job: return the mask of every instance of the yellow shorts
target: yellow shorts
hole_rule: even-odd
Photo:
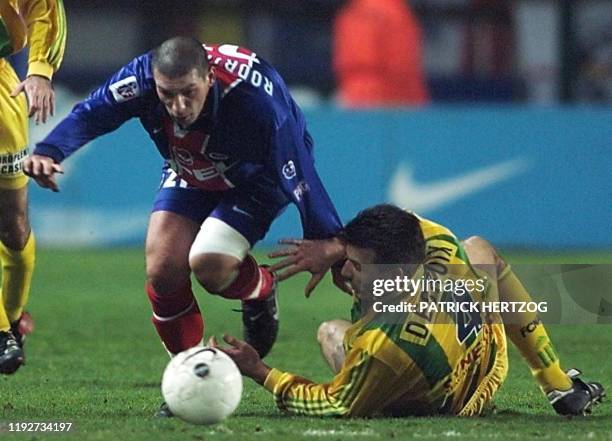
[[[14,99],[10,95],[14,88],[19,82],[17,75],[6,60],[0,58],[0,189],[19,189],[27,184],[27,178],[22,171],[23,162],[28,153],[27,145],[28,139],[27,104],[24,92]]]
[[[491,325],[497,350],[495,360],[493,366],[489,372],[483,379],[476,389],[472,396],[458,414],[460,416],[470,416],[479,415],[491,402],[494,395],[501,386],[507,375],[508,369],[507,345],[505,331],[502,323]]]

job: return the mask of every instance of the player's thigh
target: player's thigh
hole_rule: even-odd
[[[161,184],[154,200],[150,222],[147,235],[146,245],[147,277],[157,290],[168,290],[176,288],[182,288],[173,285],[187,283],[190,275],[189,260],[189,251],[202,223],[210,214],[222,198],[222,194],[217,192],[206,192],[189,187],[186,182],[181,179],[167,166],[162,171]]]
[[[9,190],[19,190],[27,184],[27,178],[23,172],[23,162],[27,154],[27,109],[25,97],[23,93],[14,98],[10,96],[13,88],[19,83],[15,73],[5,60],[0,59],[0,189]]]
[[[168,211],[154,211],[150,218],[146,241],[146,267],[148,280],[161,295],[181,288],[189,280],[190,272],[188,257],[190,248],[200,226],[195,221],[180,214]]]
[[[242,244],[252,247],[266,235],[272,223],[284,210],[289,202],[280,189],[272,187],[264,187],[255,183],[250,187],[236,190],[227,193],[211,213],[210,217],[218,220],[232,229],[247,241]],[[204,228],[201,233],[205,236],[211,236]],[[216,252],[224,252],[220,249]]]
[[[205,270],[206,263],[217,256],[229,256],[223,261],[240,263],[255,243],[264,237],[274,220],[282,213],[288,202],[280,190],[268,188],[264,189],[255,184],[251,187],[236,189],[226,193],[221,199],[208,218],[202,223],[202,227],[195,240],[190,252],[190,261],[194,270],[199,269]]]
[[[192,270],[201,284],[210,292],[220,292],[235,275],[244,258],[257,241],[263,238],[269,229],[273,221],[282,213],[288,202],[280,190],[272,187],[264,188],[255,181],[249,188],[238,188],[226,193],[207,219],[203,223],[190,252],[190,262]]]

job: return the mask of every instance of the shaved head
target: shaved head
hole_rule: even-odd
[[[202,45],[199,41],[193,38],[183,37],[174,37],[167,40],[154,50],[152,61],[152,67],[160,73],[169,78],[174,78],[181,77],[190,73],[194,68],[203,77],[207,74],[208,66],[207,54]]]

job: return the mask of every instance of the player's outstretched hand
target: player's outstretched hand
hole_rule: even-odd
[[[12,97],[16,97],[20,92],[25,91],[28,103],[29,109],[28,113],[29,117],[34,116],[37,125],[41,122],[46,123],[49,117],[55,114],[55,97],[51,82],[48,78],[37,75],[30,75],[23,81],[16,86],[11,95]]]
[[[344,258],[344,246],[339,239],[334,238],[322,240],[282,239],[279,244],[292,246],[270,253],[269,258],[283,258],[280,261],[269,267],[270,271],[275,272],[278,280],[281,281],[289,278],[298,273],[306,271],[310,272],[312,276],[305,288],[305,294],[308,298],[311,293],[321,280],[332,265],[338,261]]]
[[[55,163],[53,159],[49,157],[41,155],[31,155],[25,159],[23,167],[24,173],[34,179],[37,183],[39,185],[44,188],[48,188],[55,192],[60,191],[56,181],[55,174],[58,173],[63,174],[63,169],[60,164]]]
[[[263,384],[270,370],[261,360],[257,352],[251,345],[232,336],[225,334],[222,339],[231,347],[218,347],[214,338],[211,339],[214,346],[226,353],[236,364],[242,374],[253,379],[260,384]]]

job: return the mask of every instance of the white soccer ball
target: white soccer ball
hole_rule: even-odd
[[[163,397],[172,413],[179,418],[193,424],[215,424],[232,414],[240,402],[242,391],[242,377],[238,368],[231,358],[221,351],[215,348],[205,347],[194,347],[176,355],[167,366],[163,375],[161,388]]]

